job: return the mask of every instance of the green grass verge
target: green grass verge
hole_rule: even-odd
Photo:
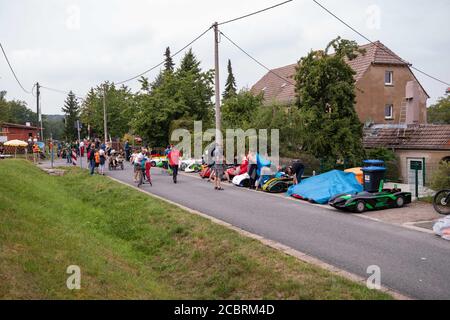
[[[309,264],[304,263],[216,224],[104,177],[96,176],[92,177],[77,169],[70,169],[63,178],[50,176],[24,160],[2,160],[0,167],[0,298],[5,299],[261,299],[391,299],[389,295],[372,290]],[[66,286],[66,270],[69,265],[78,265],[81,269],[81,290],[68,290]]]

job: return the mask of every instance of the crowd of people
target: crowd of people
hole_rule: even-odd
[[[134,148],[130,146],[128,139],[121,148],[117,151],[113,149],[111,143],[106,143],[96,139],[92,141],[85,140],[76,141],[71,144],[58,144],[58,156],[67,158],[67,162],[71,162],[71,155],[74,151],[78,157],[83,157],[86,155],[91,176],[97,173],[101,175],[105,174],[106,163],[115,168],[118,165],[123,165],[123,161],[129,161],[133,168],[133,181],[139,185],[147,183],[152,185],[151,172],[152,162],[152,156],[147,147]],[[224,181],[231,183],[233,178],[247,173],[249,177],[249,188],[258,190],[262,185],[266,178],[272,176],[292,176],[295,185],[301,182],[305,168],[301,161],[297,160],[292,162],[290,166],[283,168],[281,167],[275,168],[265,165],[261,166],[257,154],[250,152],[242,158],[238,165],[232,166],[226,166],[223,155],[219,148],[216,147],[207,153],[207,157],[202,157],[202,163],[204,167],[208,167],[210,171],[208,181],[213,182],[214,189],[219,191],[224,190],[222,183]],[[172,177],[174,185],[177,181],[181,157],[180,151],[173,145],[168,145],[164,152],[164,156],[168,158],[166,168]]]
[[[215,149],[210,154],[211,156],[209,161],[206,165],[204,160],[203,164],[208,166],[210,173],[208,178],[208,182],[214,182],[214,186],[215,190],[223,190],[221,184],[223,180],[231,183],[234,177],[248,174],[249,182],[249,189],[257,190],[271,177],[275,177],[279,178],[288,176],[293,178],[294,184],[299,184],[302,180],[305,169],[304,164],[299,160],[295,160],[287,167],[280,167],[275,168],[271,165],[262,165],[258,161],[258,156],[256,153],[250,152],[242,158],[239,164],[230,166],[224,164],[223,159],[223,155]]]

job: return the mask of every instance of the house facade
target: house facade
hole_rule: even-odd
[[[373,43],[359,47],[365,50],[365,54],[361,54],[355,59],[347,62],[355,72],[356,100],[355,108],[362,123],[386,124],[427,124],[427,100],[429,96],[413,74],[410,64],[403,60],[380,42]],[[251,92],[256,95],[263,94],[265,104],[269,105],[275,103],[286,105],[292,105],[296,99],[295,87],[291,84],[296,72],[297,63],[270,71],[251,88]]]
[[[16,140],[29,141],[29,139],[33,140],[33,139],[38,137],[39,129],[38,127],[31,126],[30,124],[20,125],[22,124],[4,123],[0,123],[0,143],[4,143],[4,142],[12,140]]]
[[[429,183],[433,172],[438,168],[440,161],[446,161],[450,162],[450,125],[438,125],[425,124],[421,125],[409,125],[405,127],[395,127],[384,125],[374,125],[364,129],[364,145],[368,148],[387,148],[395,151],[400,167],[400,175],[403,182],[409,184],[415,184],[416,175],[412,163],[420,163],[421,170],[419,170],[418,179],[419,185],[423,186]]]

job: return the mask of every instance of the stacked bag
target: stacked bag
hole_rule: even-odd
[[[450,241],[450,216],[447,216],[437,221],[433,227],[433,232],[434,230],[435,234],[441,237],[445,240],[446,240]]]

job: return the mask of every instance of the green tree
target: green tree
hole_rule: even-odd
[[[171,54],[170,47],[167,47],[164,56],[165,56],[164,71],[167,73],[171,73],[174,71],[174,67],[175,65],[171,56]]]
[[[59,140],[64,139],[64,133],[65,127],[64,120],[64,116],[60,115],[43,115],[44,139],[48,139],[52,138],[55,140]]]
[[[224,127],[229,128],[240,128],[244,129],[248,128],[254,124],[254,120],[257,115],[258,110],[262,105],[263,95],[255,96],[250,92],[245,89],[238,93],[223,100],[223,104],[221,109],[222,115],[222,120]]]
[[[75,125],[76,121],[79,120],[80,107],[78,103],[77,99],[74,93],[70,91],[66,99],[62,110],[65,116],[65,124],[64,135],[67,141],[72,141],[76,140],[78,135]]]
[[[130,123],[134,114],[133,110],[136,103],[134,97],[129,88],[125,86],[117,87],[112,83],[106,82],[94,88],[91,88],[81,108],[81,118],[83,123],[90,126],[92,136],[104,137],[104,121],[103,98],[105,91],[105,101],[107,113],[108,135],[114,138],[119,138],[130,131]]]
[[[428,114],[428,122],[434,124],[450,124],[450,95],[445,96],[447,97],[441,97],[437,102],[437,103],[429,107],[427,112]]]
[[[198,74],[201,72],[200,63],[197,59],[192,50],[193,49],[189,49],[187,53],[185,54],[180,63],[180,67],[178,68],[177,72],[179,76],[184,76],[188,74]]]
[[[229,58],[227,69],[228,73],[227,80],[225,85],[225,89],[223,95],[223,99],[225,100],[230,98],[236,95],[237,91],[236,86],[236,82],[235,77],[233,73],[231,62]]]
[[[327,166],[333,167],[337,161],[344,161],[348,167],[359,163],[364,154],[362,145],[363,127],[359,120],[354,107],[355,101],[355,87],[354,72],[350,66],[346,63],[345,59],[351,60],[361,53],[356,42],[337,38],[331,42],[324,51],[313,51],[299,61],[295,78],[296,82],[297,104],[300,111],[303,124],[301,136],[303,148],[316,157],[322,159]],[[334,54],[329,54],[330,48],[334,48]]]
[[[431,188],[436,191],[437,191],[450,188],[450,162],[448,161],[442,161],[439,165],[439,166],[432,176],[431,183]]]
[[[36,113],[28,108],[26,102],[17,100],[13,100],[9,101],[6,99],[7,91],[0,91],[0,122],[7,122],[20,124],[24,124],[28,122],[36,124],[36,117],[37,119]]]
[[[182,59],[179,68],[173,72],[164,72],[158,86],[152,87],[150,91],[142,89],[134,98],[136,109],[132,122],[132,130],[137,134],[142,136],[147,142],[153,146],[163,146],[169,143],[170,131],[180,125],[185,124],[190,121],[201,120],[207,123],[211,120],[213,111],[212,98],[214,92],[212,87],[213,79],[213,73],[210,71],[203,72],[200,67],[200,63],[190,49]]]

